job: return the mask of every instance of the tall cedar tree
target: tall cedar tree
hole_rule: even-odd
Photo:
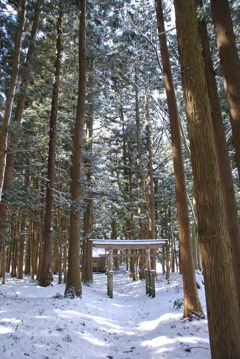
[[[173,160],[176,198],[177,202],[178,227],[179,231],[179,241],[181,256],[181,268],[183,281],[184,295],[184,317],[191,317],[192,315],[203,316],[201,305],[198,296],[194,270],[193,255],[190,226],[188,207],[187,193],[185,180],[183,160],[180,131],[178,119],[178,113],[172,75],[165,30],[162,4],[162,0],[155,0],[156,8],[160,47],[167,99],[169,113]]]
[[[93,178],[92,157],[93,135],[93,111],[92,98],[90,98],[89,101],[91,103],[90,108],[90,112],[87,118],[86,123],[87,127],[86,142],[86,155],[87,157],[85,162],[87,182],[89,190],[86,201],[86,209],[84,213],[84,235],[83,248],[82,281],[85,283],[90,283],[93,281],[92,260],[92,248],[91,241],[88,239],[91,237],[93,229],[93,200],[91,197],[91,182]]]
[[[240,234],[235,195],[232,173],[225,135],[217,87],[211,54],[209,41],[206,22],[202,18],[198,20],[198,27],[202,45],[202,49],[205,66],[205,72],[208,90],[208,93],[211,106],[211,113],[219,162],[224,193],[224,199],[227,219],[228,221],[228,228],[232,250],[231,251],[232,255],[235,278],[237,289],[239,304],[240,306],[240,280],[239,276],[240,270]],[[202,6],[202,0],[196,0],[196,4],[200,9]]]
[[[22,37],[24,29],[25,19],[25,9],[26,1],[22,0],[19,4],[18,9],[19,15],[18,26],[16,32],[16,37],[11,71],[11,75],[9,83],[7,97],[4,114],[1,126],[0,133],[0,139],[1,137],[0,146],[0,206],[6,206],[2,202],[2,194],[4,182],[4,178],[5,172],[7,151],[8,143],[9,129],[9,125],[11,118],[12,109],[16,86],[17,79],[19,70],[19,59]],[[5,281],[5,237],[1,235],[0,240],[0,270],[2,277],[3,284]],[[2,222],[1,225],[5,225]]]
[[[55,169],[56,155],[56,143],[57,133],[56,128],[58,112],[58,101],[60,78],[62,43],[62,12],[61,5],[59,5],[59,14],[56,26],[57,34],[56,49],[55,72],[55,78],[53,88],[51,111],[50,119],[49,142],[48,167],[47,178],[46,203],[45,216],[43,232],[43,245],[39,284],[42,286],[46,286],[50,285],[53,279],[52,274],[52,246],[53,226],[54,204],[54,188],[56,173]]]
[[[238,301],[231,258],[231,252],[224,207],[224,200],[223,196],[212,122],[202,55],[195,14],[194,0],[175,0],[176,23],[179,51],[188,124],[193,171],[193,175],[196,194],[196,200],[199,228],[199,243],[203,264],[208,317],[211,351],[212,359],[227,358],[240,358],[240,325]],[[221,293],[218,297],[215,293]]]
[[[229,5],[229,0],[211,0],[211,7],[212,15],[216,36],[221,68],[223,76],[225,90],[227,98],[230,115],[234,148],[235,148],[235,158],[240,180],[240,60],[238,57],[238,51],[236,45],[235,38]]]
[[[155,239],[156,237],[156,232],[155,209],[154,189],[153,172],[152,150],[151,139],[151,132],[149,118],[149,107],[148,98],[146,94],[145,97],[145,123],[146,145],[147,162],[148,176],[148,181],[147,179],[148,187],[148,238],[151,239]],[[156,270],[156,257],[155,255],[151,258],[151,262],[152,268]],[[152,249],[151,253],[156,254],[156,250]]]
[[[149,107],[148,98],[149,97],[145,96],[145,122],[146,144],[147,157],[148,179],[148,231],[148,235],[150,239],[155,239],[156,235],[155,224],[155,208],[154,193],[153,172],[152,156],[151,141],[151,133],[149,119]]]
[[[84,127],[84,109],[86,85],[86,57],[85,53],[86,49],[86,5],[85,0],[80,0],[80,15],[79,38],[79,73],[78,96],[77,110],[74,134],[73,143],[73,153],[71,173],[71,198],[72,204],[70,216],[70,235],[69,242],[68,263],[67,284],[66,282],[65,296],[73,298],[76,297],[81,297],[82,293],[82,287],[80,277],[80,223],[81,217],[80,208],[81,190],[82,162],[83,131]]]
[[[29,81],[29,75],[32,68],[31,63],[34,52],[35,44],[35,40],[37,32],[40,12],[40,4],[42,0],[37,0],[34,15],[27,54],[26,60],[23,66],[24,71],[22,71],[21,77],[20,92],[13,120],[14,123],[20,123],[22,118],[23,113],[27,94],[27,90]],[[9,138],[9,146],[7,155],[6,159],[6,163],[3,188],[3,192],[1,204],[0,209],[0,243],[5,236],[6,227],[5,224],[7,220],[8,212],[7,190],[9,189],[13,175],[14,162],[15,158],[16,151],[19,139],[19,134],[15,131],[11,131]],[[23,271],[22,268],[18,268],[18,278],[21,279]],[[23,241],[21,241],[21,245],[23,245]]]
[[[9,83],[7,97],[3,119],[1,126],[0,135],[1,139],[0,146],[0,199],[1,201],[4,180],[5,168],[7,151],[8,143],[8,128],[11,118],[13,102],[16,86],[19,67],[19,60],[20,52],[22,37],[24,29],[25,21],[25,9],[26,1],[22,0],[19,4],[18,9],[19,15],[18,26],[16,32],[16,37],[14,50],[13,54],[13,58],[11,72],[11,77]]]
[[[135,92],[135,109],[136,131],[136,145],[137,149],[136,160],[136,168],[137,168],[136,172],[138,184],[137,194],[138,192],[137,207],[138,222],[137,233],[138,239],[142,239],[146,238],[146,227],[143,218],[143,198],[142,198],[144,191],[144,185],[142,165],[142,160],[141,137],[141,133],[140,110],[139,105],[140,100],[138,86],[138,76],[137,67],[135,64],[135,82],[134,86]],[[141,256],[138,258],[139,264],[139,279],[145,279],[145,274],[144,270],[145,266],[145,258]],[[143,250],[139,250],[139,254],[143,254]]]

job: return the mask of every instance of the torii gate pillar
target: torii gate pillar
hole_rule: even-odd
[[[109,251],[108,264],[107,281],[107,294],[112,300],[113,296],[113,249],[110,249]]]

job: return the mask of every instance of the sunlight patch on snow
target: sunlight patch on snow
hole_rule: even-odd
[[[106,346],[106,342],[95,337],[91,335],[88,335],[84,336],[84,339],[88,342],[93,345],[95,345],[99,346],[104,347]]]
[[[131,308],[134,306],[132,305],[121,304],[113,303],[112,305],[113,307],[124,308]]]
[[[80,312],[78,312],[70,310],[65,310],[64,312],[60,312],[59,315],[60,317],[65,318],[74,318],[77,316],[82,318],[80,319],[89,319],[97,324],[102,325],[106,325],[111,328],[114,329],[120,329],[121,327],[112,320],[98,316],[90,315],[85,313],[84,315]]]
[[[21,320],[14,318],[6,318],[2,317],[1,320],[2,321],[6,323],[6,322],[10,324],[10,323],[15,325],[16,324],[22,323],[21,322]]]
[[[176,339],[174,338],[172,339],[166,336],[159,336],[153,339],[149,340],[147,340],[143,341],[140,345],[144,347],[149,346],[156,348],[159,348],[159,346],[163,347],[157,351],[160,352],[164,350],[169,347],[169,344],[171,344],[175,343]]]
[[[174,314],[172,313],[167,313],[163,315],[162,314],[159,318],[152,320],[144,321],[140,323],[139,328],[140,330],[151,331],[157,328],[160,324],[161,323],[165,321],[172,320],[173,318],[178,319],[179,319],[179,313]]]
[[[207,344],[209,343],[208,339],[204,339],[199,337],[193,336],[189,336],[170,338],[164,335],[160,336],[158,336],[150,340],[146,340],[141,343],[140,345],[144,347],[146,347],[159,348],[156,353],[160,353],[165,351],[170,348],[171,344],[172,345],[176,346],[176,344],[187,344],[185,345],[193,344],[198,345]]]
[[[6,327],[1,326],[0,329],[0,334],[2,334],[13,333],[14,331],[12,328]]]

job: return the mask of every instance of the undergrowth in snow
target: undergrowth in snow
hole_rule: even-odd
[[[114,274],[114,294],[113,299],[107,298],[107,276],[103,274],[94,274],[94,283],[90,286],[83,286],[83,297],[74,299],[64,298],[65,284],[59,285],[56,280],[52,286],[46,288],[40,287],[36,281],[31,281],[27,276],[23,280],[7,277],[6,285],[0,285],[0,358],[5,359],[13,358],[22,359],[28,357],[32,359],[98,359],[102,358],[125,359],[154,359],[158,358],[177,359],[185,358],[200,359],[210,359],[210,353],[207,320],[182,320],[182,306],[183,292],[181,276],[173,273],[168,283],[163,275],[158,273],[156,281],[156,298],[151,298],[145,295],[145,281],[133,282],[125,271],[121,271]],[[198,293],[205,312],[205,304],[204,287],[201,274],[197,272]]]

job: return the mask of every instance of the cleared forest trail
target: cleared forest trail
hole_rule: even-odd
[[[39,287],[37,282],[31,282],[28,277],[21,281],[9,277],[6,285],[0,286],[0,331],[1,337],[0,356],[4,359],[15,357],[22,359],[27,357],[39,359],[55,358],[62,359],[98,359],[103,358],[126,359],[187,358],[191,357],[195,359],[210,358],[207,324],[207,320],[189,322],[181,320],[182,310],[174,308],[174,301],[183,298],[181,279],[180,275],[173,275],[168,285],[163,275],[158,275],[156,283],[156,298],[150,298],[145,295],[145,281],[133,282],[124,271],[114,274],[114,299],[107,298],[107,279],[105,274],[94,274],[94,283],[89,287],[83,286],[83,299],[73,299],[63,298],[65,285],[54,284],[48,288]],[[204,290],[203,285],[199,292],[203,304],[204,302]]]

